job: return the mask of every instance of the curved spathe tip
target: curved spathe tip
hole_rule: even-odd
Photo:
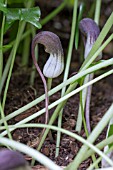
[[[98,26],[95,21],[89,18],[85,18],[81,20],[79,24],[79,28],[81,32],[83,35],[84,36],[88,37],[86,36],[90,35],[91,39],[91,43],[94,42],[92,41],[97,39],[100,32],[100,30]]]
[[[57,54],[58,54],[59,51],[63,56],[63,51],[60,39],[59,38],[57,35],[49,31],[43,31],[41,32],[40,32],[37,34],[33,40],[33,42],[36,46],[37,43],[41,44],[45,46],[45,50],[46,52],[52,54],[50,53]]]
[[[45,46],[45,51],[50,54],[50,56],[45,65],[43,70],[43,74],[47,77],[49,78],[53,78],[57,77],[63,72],[64,66],[64,57],[63,50],[60,39],[59,38],[57,35],[51,32],[47,31],[42,31],[37,34],[33,40],[32,45],[32,52],[34,53],[33,51],[35,47],[36,44],[39,43]]]
[[[83,39],[85,47],[85,52],[84,57],[86,58],[91,50],[93,45],[94,45],[95,42],[99,35],[100,31],[99,27],[98,26],[95,21],[89,18],[85,18],[81,20],[79,24],[79,28],[82,34]]]

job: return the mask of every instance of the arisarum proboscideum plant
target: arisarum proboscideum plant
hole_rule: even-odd
[[[33,61],[36,68],[39,74],[40,75],[44,85],[45,93],[45,98],[46,116],[45,122],[47,125],[48,119],[48,90],[46,81],[45,77],[52,79],[57,77],[63,72],[64,66],[64,57],[63,50],[60,39],[59,38],[57,35],[51,32],[47,31],[41,31],[43,32],[39,32],[34,38],[32,42],[32,47],[31,49]],[[36,60],[35,55],[35,48],[36,44],[41,44],[45,46],[45,51],[50,54],[50,56],[43,68],[43,74]]]
[[[99,27],[98,26],[94,21],[95,20],[93,20],[89,18],[85,18],[81,20],[79,26],[80,31],[81,31],[84,44],[85,48],[84,54],[84,58],[86,59],[94,44],[99,35],[100,31]],[[89,134],[91,132],[90,119],[90,102],[91,98],[92,86],[89,86],[87,89],[86,100],[85,107],[86,123]],[[91,81],[93,78],[94,74],[93,73],[87,76],[90,76],[88,77],[88,81]],[[97,59],[98,61],[101,57],[101,55],[97,57]]]
[[[98,26],[98,25],[94,22],[95,21],[89,18],[85,18],[81,20],[79,24],[79,28],[82,34],[83,41],[85,46],[84,58],[85,58],[87,57],[95,42],[99,35],[100,31],[100,30]]]

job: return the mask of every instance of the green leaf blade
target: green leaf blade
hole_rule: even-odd
[[[0,4],[0,11],[1,11],[5,13],[7,13],[7,9],[5,4],[1,1]]]
[[[21,14],[21,20],[25,20],[25,21],[30,23],[39,29],[41,28],[41,24],[39,22],[40,17],[41,13],[39,7],[32,7],[34,8],[26,9],[22,9],[21,12],[22,16]]]
[[[39,22],[40,17],[41,13],[39,7],[35,7],[31,8],[9,8],[7,9],[6,18],[5,31],[7,31],[15,21],[19,20],[20,21],[24,21],[30,23],[39,29],[41,28],[41,24]]]

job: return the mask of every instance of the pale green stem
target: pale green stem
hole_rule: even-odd
[[[108,61],[104,61],[104,62],[96,65],[92,67],[87,69],[88,70],[82,71],[76,75],[70,78],[66,81],[62,83],[54,88],[49,92],[48,93],[49,97],[50,96],[57,92],[65,86],[66,86],[71,83],[74,82],[75,82],[79,79],[86,75],[99,69],[102,68],[112,65],[113,65],[113,59],[109,59]],[[13,112],[7,116],[6,115],[6,120],[9,120],[23,112],[39,103],[45,99],[45,95],[42,95],[42,96],[37,99],[36,99],[30,103],[17,110]],[[4,123],[3,122],[2,118],[0,121],[0,124]],[[104,63],[104,65],[102,64]]]
[[[19,23],[19,26],[17,35],[15,43],[11,53],[12,55],[12,59],[10,67],[9,74],[7,80],[5,89],[4,94],[2,106],[3,110],[4,110],[6,99],[8,89],[9,85],[12,72],[13,68],[16,55],[17,50],[20,40],[20,38],[23,32],[25,26],[25,22],[23,23]]]
[[[63,82],[67,80],[69,72],[70,64],[72,55],[72,51],[74,42],[74,39],[76,24],[77,8],[78,4],[78,0],[75,0],[74,3],[73,15],[72,22],[71,35],[70,37],[69,48],[67,56],[66,66],[64,76]],[[55,154],[56,158],[59,154],[59,150],[60,142],[61,134],[58,130],[57,134],[57,138],[56,149],[56,156]],[[59,115],[58,122],[58,127],[61,127],[62,123],[62,117],[63,109],[62,109]],[[66,88],[65,86],[62,90],[61,97],[64,96]]]
[[[104,78],[112,74],[113,74],[113,69],[109,71],[96,78],[84,85],[80,87],[79,87],[71,92],[67,94],[63,97],[53,103],[49,105],[48,109],[50,110],[52,108],[56,106],[60,103],[63,102],[63,103],[67,101],[67,99],[76,94],[82,90],[90,85],[91,85]],[[43,115],[41,114],[45,113],[46,109],[45,108],[28,117],[17,123],[16,125],[18,125],[29,122],[30,121],[38,116]],[[44,142],[45,137],[46,137],[49,131],[47,128],[45,132],[39,145],[39,150],[40,148],[41,147],[43,142]],[[57,115],[55,111],[55,114],[53,114],[50,120],[49,124],[52,125],[54,121],[55,121],[58,116],[58,112]],[[3,136],[7,134],[7,132],[5,131],[0,134],[3,135]],[[10,129],[10,131],[12,131],[15,129]]]
[[[48,78],[47,84],[47,88],[49,92],[51,90],[53,78]],[[52,141],[53,140],[52,133],[50,130],[49,135],[49,139]],[[48,122],[50,117],[49,113],[48,112]],[[48,102],[49,100],[49,95],[48,97]]]
[[[113,140],[113,135],[109,137],[110,138],[105,139],[101,142],[96,145],[96,147],[100,149],[101,150],[107,145],[111,144]],[[94,154],[94,151],[90,149],[87,151],[87,156],[86,154],[82,161],[84,161],[85,160],[93,154]]]
[[[30,46],[30,40],[31,42],[30,33],[25,39],[23,43],[23,47],[22,58],[21,65],[25,67],[27,70],[29,60]],[[27,22],[27,26],[26,31],[30,29],[30,26]]]
[[[87,114],[87,110],[86,113],[85,112],[85,105],[87,101],[86,102],[87,98],[87,94],[90,95],[91,95],[92,87],[87,87],[89,88],[84,89],[82,93],[83,93],[82,95],[82,99],[79,105],[78,119],[77,120],[76,129],[79,133],[81,131],[82,125],[82,114],[84,113]],[[95,16],[94,19],[97,24],[99,24],[100,12],[101,4],[101,0],[96,0]],[[88,75],[85,77],[84,84],[88,82],[90,78],[90,75]],[[92,155],[92,159],[94,163],[96,160],[96,159],[95,155]],[[86,122],[84,122],[85,133],[86,132],[87,134],[87,128],[86,130],[87,125],[86,127]],[[92,78],[93,80],[94,74],[93,72],[91,76]],[[88,92],[90,89],[90,94],[88,94]],[[98,164],[97,166],[94,168],[98,168]],[[90,99],[87,100],[91,100],[91,98],[89,95]],[[82,105],[83,107],[81,110]],[[91,108],[86,108],[89,109]],[[88,128],[90,128],[89,126]]]
[[[100,157],[92,164],[91,164],[87,170],[92,170],[96,167],[95,166],[99,164],[102,159],[102,157]],[[109,149],[108,149],[106,153],[105,152],[106,155],[113,150],[113,146]],[[98,168],[99,168],[99,167],[98,166]]]
[[[7,132],[9,138],[12,139],[11,133],[10,133],[8,125],[6,120],[5,119],[4,110],[3,112],[2,106],[0,101],[0,107],[1,117],[4,121],[5,128]]]
[[[1,29],[0,43],[0,48],[1,46],[0,51],[0,81],[1,81],[3,69],[3,47],[2,49],[3,45],[3,38],[4,32],[5,20],[5,16],[3,13],[3,17]],[[7,0],[5,0],[5,4],[7,5]]]
[[[49,128],[50,129],[57,130],[58,132],[58,130],[65,134],[66,134],[76,139],[84,144],[88,147],[92,149],[90,150],[93,150],[93,152],[95,152],[99,154],[101,156],[112,166],[113,166],[113,163],[105,154],[92,144],[80,136],[76,134],[62,128],[60,128],[53,126],[41,124],[25,124],[27,125],[15,126],[15,130],[17,128],[34,127]],[[76,168],[76,166],[73,167]],[[14,127],[13,125],[12,127]],[[2,137],[1,138],[2,140]]]
[[[52,78],[48,78],[47,85],[48,91],[50,91],[52,86],[52,81],[53,79]]]
[[[30,41],[31,41],[30,35],[28,35],[24,41],[23,44],[22,60],[22,66],[25,66],[27,68],[29,60],[30,45]],[[30,8],[34,6],[34,1],[30,0],[26,3],[25,2],[25,7],[28,8]],[[31,24],[27,23],[26,31],[30,29],[30,25]]]
[[[36,71],[34,64],[33,63],[32,68],[33,70],[30,77],[30,85],[33,86],[34,84]],[[36,44],[35,51],[35,55],[37,62],[38,60],[38,44]],[[31,25],[32,33],[32,35],[33,39],[36,34],[36,28],[32,26]]]
[[[24,144],[17,142],[13,140],[10,140],[6,138],[2,137],[0,137],[0,143],[6,145],[10,146],[10,147],[15,149],[28,155],[30,155],[30,157],[32,157],[36,160],[42,164],[50,170],[62,170],[62,168],[54,163],[54,162],[47,157],[41,153],[32,148],[31,148]],[[14,168],[19,170],[21,168]]]
[[[82,119],[83,123],[86,136],[87,138],[89,135],[87,128],[85,117],[84,112],[84,107],[82,101],[83,99],[82,94],[84,90],[85,92],[85,88],[83,91],[80,91],[80,97],[81,109]],[[82,81],[80,85],[81,87],[83,83],[83,78]],[[87,74],[86,78],[88,76]],[[88,82],[84,83],[85,84]],[[87,89],[87,88],[86,87],[86,89]]]
[[[108,111],[106,113],[97,125],[90,135],[87,140],[88,141],[91,143],[94,143],[97,138],[99,135],[103,130],[105,128],[109,121],[113,116],[113,104],[112,104]],[[78,168],[82,160],[87,152],[88,148],[86,145],[83,145],[79,152],[72,163],[68,165],[67,169],[65,170],[70,169],[68,170],[73,170],[73,168],[76,164],[76,169]]]
[[[33,123],[35,124],[29,123],[31,124],[14,125],[9,125],[9,128],[15,128],[13,129],[22,128],[48,128],[59,131],[59,128],[58,127],[42,124],[37,124]],[[106,139],[105,139],[101,142],[96,145],[96,149],[97,148],[101,150],[107,145],[111,144],[113,140],[113,135],[111,136]],[[94,154],[95,151],[91,149],[90,148],[87,152],[87,156],[86,154],[82,161],[84,161],[85,160],[93,154]],[[64,130],[62,133],[66,134],[76,139],[76,136],[71,135],[73,134],[75,134],[71,132],[71,133],[68,131],[66,129],[65,133]],[[0,130],[2,130],[6,129],[5,126],[2,126],[1,128],[0,126]],[[63,130],[63,128],[61,129]]]
[[[80,87],[68,94],[56,101],[50,105],[49,106],[48,108],[50,109],[54,107],[60,103],[63,102],[63,103],[66,102],[67,99],[72,96],[79,92],[90,85],[104,78],[109,75],[113,74],[113,70],[112,70],[110,71],[109,71],[106,73],[94,79],[90,82],[89,82],[86,84]],[[28,117],[21,121],[17,123],[17,125],[19,124],[28,123],[26,122],[30,121],[40,115],[44,113],[45,113],[45,108],[40,111],[36,113],[31,116]],[[54,113],[51,118],[49,123],[52,124],[56,119],[58,115],[58,112],[57,115],[55,111],[55,115]],[[42,145],[42,143],[45,138],[45,136],[48,134],[49,130],[47,129],[42,138],[43,139],[40,143],[39,146],[40,148]],[[6,135],[6,131],[4,133],[3,131],[1,135]],[[11,129],[11,131],[13,130],[15,129]]]
[[[81,108],[81,104],[79,104],[79,109],[77,119],[76,126],[75,130],[80,133],[81,132],[82,124],[82,114],[81,114],[82,112]],[[87,88],[83,90],[82,93],[82,102],[83,110],[84,112],[86,98],[87,92]],[[87,83],[89,79],[89,75],[87,75],[84,80],[84,84],[86,84]]]
[[[81,106],[81,102],[79,105],[78,117],[77,118],[76,129],[75,127],[76,131],[81,132],[82,125],[82,121]],[[99,24],[100,12],[101,4],[101,0],[96,0],[96,9],[95,7],[96,11],[95,9],[95,15],[94,19],[97,24]],[[82,94],[82,98],[83,112],[85,110],[85,106],[87,93],[87,89],[84,89],[82,93],[84,94]],[[89,80],[89,76],[88,74],[86,78],[85,76],[84,84],[88,82]]]
[[[10,66],[12,58],[12,52],[13,52],[12,50],[9,56],[6,64],[5,67],[2,77],[1,81],[0,82],[0,96],[6,79],[7,77],[7,76]],[[31,33],[31,30],[28,31],[22,35],[20,41],[22,41],[25,37]],[[15,43],[15,41],[13,41],[9,44],[13,46]],[[6,49],[4,52],[5,52],[8,50]]]
[[[5,22],[5,16],[4,14],[2,24],[1,33],[0,46],[1,47],[0,50],[0,80],[1,82],[3,68],[3,47],[2,49],[3,43],[3,30],[5,29],[3,29]]]
[[[101,4],[101,0],[96,0],[96,5],[95,10],[96,8],[95,13],[94,19],[97,24],[99,24],[100,16]]]

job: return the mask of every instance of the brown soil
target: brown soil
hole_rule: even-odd
[[[11,79],[10,86],[8,92],[7,100],[5,109],[5,113],[8,114],[12,112],[25,105],[44,93],[43,85],[42,82],[38,76],[38,72],[37,74],[34,87],[29,86],[29,75],[26,71],[19,67],[17,60],[16,62],[16,66],[14,70],[13,75]],[[113,100],[113,76],[111,76],[95,84],[93,87],[91,106],[91,124],[92,130],[101,119],[111,104]],[[59,165],[62,166],[66,166],[71,162],[78,152],[82,145],[80,142],[66,135],[62,134],[60,149],[60,155],[55,159],[55,150],[56,132],[52,130],[52,134],[55,141],[51,141],[47,138],[41,150],[42,154],[43,153]],[[64,49],[65,56],[66,56],[67,48],[69,41],[70,31],[71,27],[72,9],[66,9],[62,12],[51,21],[43,27],[43,30],[48,30],[53,32],[57,34],[61,39]],[[79,93],[69,99],[64,109],[63,116],[63,122],[62,126],[63,128],[76,133],[75,128],[77,117],[78,111],[79,97]],[[34,144],[38,139],[40,135],[41,129],[33,128],[27,129],[18,129],[13,132],[13,139],[21,142],[26,144],[30,146]],[[44,102],[41,103],[9,121],[9,124],[14,124],[28,116],[31,115],[37,111],[41,110],[44,106]],[[77,72],[80,66],[78,56],[80,51],[73,50],[72,61],[70,69],[70,77],[73,72]],[[57,6],[60,1],[51,5],[46,1],[42,2],[41,0],[38,2],[42,12],[43,17]],[[91,158],[82,163],[79,168],[81,170],[85,170],[91,163]],[[54,101],[60,97],[60,93],[59,92],[50,97],[50,103],[54,102]],[[105,137],[106,133],[106,128],[98,138],[96,142],[102,141]],[[62,80],[62,76],[61,76],[53,81],[53,86],[58,85]],[[31,121],[31,122],[40,123],[38,122],[44,123],[44,116]],[[108,53],[104,52],[103,55],[104,59],[108,59],[112,56]],[[84,132],[83,127],[80,135],[85,138],[86,138],[85,132]],[[48,5],[47,11],[44,11],[44,6],[46,6]],[[54,109],[51,109],[50,113],[53,113]],[[101,16],[106,19],[108,16]],[[45,55],[42,48],[43,55]],[[41,62],[42,60],[41,56],[40,58]],[[55,123],[57,126],[57,121]],[[44,3],[48,3],[46,5]],[[40,62],[39,63],[41,66]]]
[[[80,142],[66,135],[62,134],[60,149],[60,153],[59,157],[55,158],[55,148],[56,132],[52,130],[52,134],[55,141],[51,141],[47,138],[41,150],[42,154],[43,153],[51,159],[55,161],[58,165],[62,166],[66,166],[69,162],[71,162],[78,152],[82,145]],[[93,85],[93,89],[91,105],[91,125],[92,129],[94,128],[101,119],[111,104],[113,100],[113,87],[109,84],[107,79],[105,79]],[[12,79],[7,99],[6,112],[6,113],[10,113],[15,110],[32,101],[32,98],[35,98],[35,94],[33,89],[25,83],[23,82],[27,82],[26,78],[23,74],[18,76],[13,76]],[[78,110],[79,96],[78,94],[69,99],[65,107],[63,115],[63,122],[62,127],[65,129],[69,130],[69,131],[77,133],[74,129],[76,124]],[[13,132],[13,139],[20,142],[24,143],[30,146],[33,146],[38,140],[40,135],[41,129],[34,128],[30,128],[26,129],[22,128],[24,129],[18,129]],[[36,112],[36,111],[41,110],[44,106],[44,102],[42,102],[42,103],[26,111],[25,112],[9,121],[9,124],[13,124]],[[40,83],[39,84],[36,80],[37,87],[35,87],[38,94],[39,95],[41,95],[43,91],[43,87],[40,81]],[[89,157],[89,159],[81,164],[80,169],[86,169],[87,166],[91,163],[91,159]],[[60,97],[60,93],[57,93],[50,97],[50,102],[53,102]],[[101,141],[105,138],[106,130],[105,128],[104,130],[97,140],[97,143]],[[38,118],[30,122],[38,123],[40,122],[42,123],[44,122],[44,118],[43,115],[40,119]],[[86,138],[86,137],[85,133],[82,127],[82,130],[80,134],[82,137]],[[50,112],[51,112],[52,115],[53,110],[53,108]],[[57,122],[56,120],[55,124],[56,126]]]

